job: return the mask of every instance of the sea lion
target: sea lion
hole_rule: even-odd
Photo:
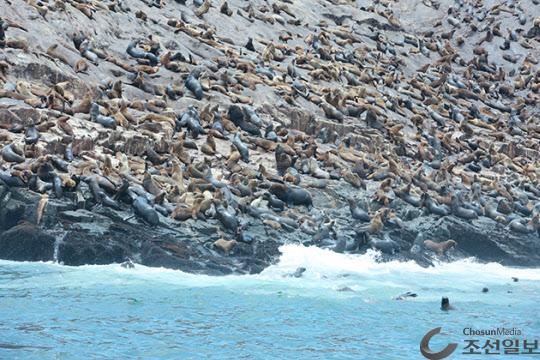
[[[115,119],[111,117],[101,115],[100,113],[99,106],[97,103],[92,103],[90,111],[91,119],[95,122],[101,124],[103,127],[112,129],[116,129],[117,123]]]
[[[21,154],[17,153],[17,152],[13,144],[9,144],[5,146],[4,147],[1,152],[3,160],[9,162],[24,163],[25,159]]]
[[[394,298],[394,300],[404,300],[408,298],[416,298],[418,296],[417,294],[410,291],[406,291],[408,292],[401,294]]]
[[[229,254],[232,249],[238,244],[238,240],[231,240],[219,239],[212,243],[213,247],[218,249],[225,253],[225,254]]]
[[[135,268],[135,265],[132,260],[128,258],[126,261],[120,264],[121,267],[127,269],[131,269]]]
[[[352,198],[349,198],[348,201],[351,214],[354,219],[359,220],[366,222],[372,221],[369,215],[369,214],[362,209],[357,206],[357,202]]]
[[[240,137],[240,134],[238,132],[234,135],[232,143],[234,143],[233,144],[239,152],[243,161],[246,163],[249,163],[249,151],[247,145],[245,145],[242,141]]]
[[[294,162],[294,159],[289,155],[285,152],[284,147],[280,144],[279,143],[275,150],[274,157],[275,155],[276,167],[279,175],[284,175],[289,167],[293,166]]]
[[[41,136],[35,125],[31,125],[26,129],[25,136],[25,143],[28,145],[32,145],[37,143]]]
[[[159,62],[159,58],[154,54],[153,53],[144,51],[138,48],[137,47],[139,41],[137,40],[136,40],[129,42],[126,52],[131,56],[138,59],[145,59],[149,61],[150,66],[157,66]]]
[[[435,204],[435,203],[431,197],[426,193],[425,192],[422,196],[422,201],[424,206],[429,212],[433,214],[442,216],[446,216],[450,214],[450,208],[443,204],[439,205]]]
[[[296,186],[290,186],[283,184],[273,184],[269,190],[272,194],[276,195],[279,199],[286,203],[290,205],[305,205],[309,210],[313,205],[313,203],[311,195],[308,191],[300,187]]]
[[[201,71],[201,70],[196,68],[190,73],[186,79],[185,84],[186,88],[192,92],[198,100],[202,100],[202,99],[204,95],[203,89],[199,80],[198,79],[200,75]]]
[[[447,297],[442,297],[441,302],[441,310],[445,311],[454,310],[456,309],[451,305],[450,306],[449,298]]]
[[[461,203],[458,198],[455,194],[451,194],[451,208],[452,214],[461,218],[470,220],[479,218],[478,217],[478,215],[476,211],[461,206]]]
[[[379,239],[373,238],[368,241],[367,245],[374,249],[378,250],[384,253],[390,254],[394,254],[400,250],[400,246],[393,240],[389,238]]]
[[[524,219],[520,218],[517,218],[511,221],[510,221],[509,225],[510,229],[516,232],[527,234],[525,233],[532,233],[538,231],[538,230],[540,226],[539,216],[538,214],[534,214],[530,221],[526,223]]]
[[[36,213],[36,224],[38,225],[40,224],[43,217],[44,211],[49,199],[47,194],[42,194],[37,206]]]
[[[229,230],[235,234],[239,231],[240,224],[235,214],[232,213],[225,208],[221,202],[215,202],[214,203],[216,211],[216,216],[225,228]]]
[[[444,254],[450,249],[456,246],[457,242],[451,239],[447,240],[443,242],[437,243],[433,241],[428,239],[423,242],[424,247],[427,249],[437,253],[438,255],[442,255]]]
[[[160,224],[159,216],[157,211],[153,208],[147,199],[143,196],[137,196],[134,200],[132,205],[136,215],[140,217],[146,222],[153,226],[156,226]]]

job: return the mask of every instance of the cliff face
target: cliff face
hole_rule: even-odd
[[[372,246],[382,251],[382,258],[412,259],[428,265],[434,256],[450,259],[467,255],[511,265],[540,265],[537,207],[540,190],[538,183],[540,56],[540,6],[537,1],[481,1],[474,3],[455,1],[194,1],[71,1],[41,2],[14,0],[1,2],[0,47],[0,140],[2,148],[0,179],[0,258],[19,260],[56,260],[72,265],[121,262],[129,258],[142,264],[215,274],[260,271],[277,257],[280,244],[291,242],[328,247],[337,251],[360,252]],[[425,240],[439,242],[454,239],[458,245],[442,255],[423,245]]]

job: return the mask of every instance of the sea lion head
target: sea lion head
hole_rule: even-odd
[[[444,249],[447,250],[456,246],[457,246],[457,242],[454,240],[451,239],[444,242]]]

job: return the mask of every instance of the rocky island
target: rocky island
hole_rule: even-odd
[[[128,259],[140,264],[206,274],[258,273],[278,258],[280,245],[291,243],[317,246],[351,254],[373,248],[381,252],[380,260],[402,259],[428,266],[436,259],[448,261],[469,256],[513,266],[540,266],[539,208],[540,84],[540,6],[538,1],[468,1],[226,0],[74,0],[60,1],[4,0],[0,6],[0,258],[21,261],[57,261],[67,265],[122,263]]]

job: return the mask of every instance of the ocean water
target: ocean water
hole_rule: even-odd
[[[189,274],[177,271],[139,266],[127,270],[117,265],[69,267],[51,263],[21,263],[0,261],[0,359],[339,359],[422,359],[419,349],[420,340],[428,330],[441,326],[443,331],[429,342],[432,349],[438,351],[452,341],[459,345],[449,359],[516,358],[509,355],[462,355],[466,339],[485,339],[489,337],[463,335],[463,328],[488,329],[504,327],[521,331],[521,336],[509,336],[517,339],[540,340],[540,269],[507,268],[497,264],[479,264],[471,259],[424,269],[411,262],[377,263],[377,253],[361,255],[343,255],[316,248],[289,245],[282,247],[281,261],[258,275],[215,277]],[[456,310],[446,312],[440,311],[440,296],[448,296]],[[287,276],[301,266],[307,269],[301,279]],[[418,296],[400,301],[393,298],[409,290]],[[522,355],[518,359],[540,359],[540,355]],[[490,291],[481,293],[484,286]],[[520,278],[514,283],[511,277]]]

